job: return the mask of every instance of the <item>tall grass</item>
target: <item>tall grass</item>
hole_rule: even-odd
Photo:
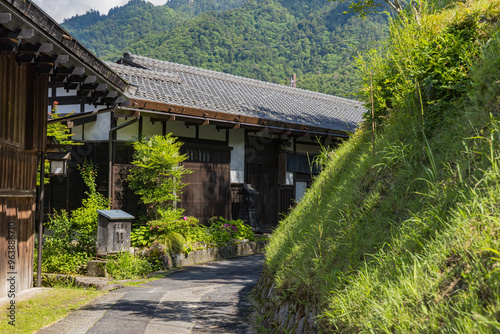
[[[500,43],[496,21],[500,18],[500,1],[470,1],[432,13],[430,5],[418,24],[408,15],[392,22],[392,35],[385,54],[373,55],[359,63],[364,71],[373,75],[377,125],[374,155],[371,151],[371,128],[367,122],[350,140],[329,155],[331,159],[297,207],[280,223],[267,248],[267,270],[274,275],[277,287],[287,298],[304,305],[316,305],[322,310],[321,327],[325,332],[353,332],[430,333],[434,332],[479,333],[498,332],[500,328],[500,273],[499,267],[500,191],[500,97],[498,87],[500,75]],[[369,94],[369,83],[365,82],[365,97]]]

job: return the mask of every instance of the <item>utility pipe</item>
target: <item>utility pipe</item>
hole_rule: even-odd
[[[128,126],[132,124],[137,122],[139,120],[139,116],[137,118],[115,127],[110,129],[109,131],[108,140],[108,155],[109,153],[108,160],[109,167],[108,182],[108,197],[112,202],[113,198],[112,196],[113,174],[113,169],[112,171],[113,163],[113,137],[112,139],[113,132]]]

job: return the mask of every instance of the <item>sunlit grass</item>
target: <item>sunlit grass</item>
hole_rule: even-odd
[[[67,316],[70,312],[79,309],[91,300],[105,293],[101,291],[79,289],[73,288],[53,288],[42,291],[31,299],[16,303],[15,326],[9,325],[7,317],[8,313],[7,304],[2,304],[0,310],[0,333],[18,334],[25,333],[33,333],[37,331],[41,328]]]
[[[346,143],[334,151],[322,153],[326,166],[297,207],[282,221],[272,237],[266,255],[267,273],[272,275],[282,299],[298,303],[300,307],[317,307],[320,311],[320,323],[327,332],[352,333],[498,333],[500,329],[500,181],[500,62],[500,31],[496,23],[500,17],[500,1],[468,1],[455,7],[450,5],[442,12],[424,17],[418,24],[409,16],[395,22],[386,54],[366,59],[361,68],[379,81],[374,95],[380,117],[375,140],[375,154],[372,154],[371,124],[367,123]],[[427,65],[436,61],[436,70],[460,79],[461,88],[454,91],[455,96],[444,101],[433,100],[432,94],[442,94],[457,82],[441,86]],[[455,61],[446,62],[436,56],[451,57],[449,51],[461,43],[455,42],[470,31],[475,41],[458,52],[457,57],[469,57],[462,67],[454,68]],[[435,53],[433,48],[447,51]]]

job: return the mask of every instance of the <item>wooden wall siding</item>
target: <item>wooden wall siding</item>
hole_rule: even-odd
[[[281,187],[280,185],[279,196],[279,206],[280,220],[281,220],[283,215],[288,213],[290,209],[294,206],[295,192],[294,186],[288,185],[282,185]]]
[[[244,189],[243,184],[231,184],[231,214],[230,219],[234,219],[235,220],[239,218],[239,212],[245,203],[244,202]]]
[[[132,166],[131,164],[115,164],[113,167],[114,178],[113,191],[114,195],[114,199],[112,203],[112,209],[117,209],[122,210],[138,218],[139,208],[138,204],[139,200],[139,197],[133,193],[135,192],[129,188],[129,181],[127,180],[127,176]]]
[[[27,85],[26,66],[17,66],[15,53],[11,52],[2,52],[0,55],[0,115],[0,139],[3,143],[13,145],[24,148],[25,138],[25,128],[24,123],[26,115],[26,89]]]
[[[78,168],[85,160],[90,160],[98,166],[96,182],[98,191],[107,197],[108,177],[108,142],[96,142],[94,143],[86,143],[83,145],[73,146],[70,151],[71,157],[68,163],[68,177],[56,176],[52,177],[49,185],[45,187],[46,192],[45,201],[45,213],[52,213],[54,209],[57,210],[65,209],[70,211],[81,207],[82,199],[86,197],[85,193],[88,189],[84,183]]]
[[[183,182],[188,183],[182,190],[179,206],[186,210],[186,215],[193,216],[199,219],[201,223],[206,223],[212,216],[222,216],[226,218],[230,215],[231,198],[230,181],[230,164],[203,163],[183,162],[184,167],[193,171],[193,173],[183,176]]]
[[[216,163],[226,164],[230,163],[231,155],[231,148],[227,146],[211,145],[206,145],[199,143],[186,143],[181,147],[180,152],[187,155],[187,162],[193,162]]]
[[[32,152],[27,152],[8,146],[4,146],[0,142],[0,196],[18,195],[35,196],[36,180],[36,176],[38,161],[36,153]]]
[[[281,142],[277,140],[266,138],[248,136],[246,142],[245,150],[246,172],[246,182],[253,185],[260,195],[253,197],[259,216],[260,225],[273,225],[277,224],[279,218],[278,213],[278,200],[279,194],[278,190],[279,150]]]
[[[9,223],[14,223],[17,240],[15,251],[15,269],[16,275],[17,291],[21,291],[33,287],[33,268],[34,246],[34,214],[35,206],[33,198],[10,198],[0,197],[0,255],[0,289],[0,298],[5,297],[8,290],[6,278],[10,276],[7,256],[8,248],[8,242],[7,240]]]
[[[47,104],[48,106],[48,75],[37,75],[35,64],[23,63],[20,67],[16,61],[16,55],[12,52],[1,52],[0,57],[0,297],[4,297],[7,293],[6,287],[8,271],[8,244],[7,240],[9,223],[15,224],[16,246],[16,255],[15,266],[17,287],[18,291],[31,288],[33,284],[34,213],[35,208],[36,178],[38,162],[38,155],[45,147]]]
[[[46,122],[46,110],[48,103],[48,77],[44,75],[37,76],[34,64],[23,63],[21,67],[17,64],[15,53],[11,52],[2,52],[0,55],[0,143],[17,147],[29,150],[41,151],[45,146]]]

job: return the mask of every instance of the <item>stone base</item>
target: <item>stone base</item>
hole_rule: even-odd
[[[296,334],[319,333],[323,332],[318,321],[318,311],[316,306],[309,306],[301,305],[300,301],[290,302],[279,293],[275,287],[273,275],[264,269],[254,290],[254,295],[258,305],[259,321],[259,326],[268,330],[273,333],[282,334],[287,333]]]
[[[103,260],[92,260],[87,262],[87,276],[94,277],[105,277],[107,276],[107,272],[106,265],[107,261]]]

